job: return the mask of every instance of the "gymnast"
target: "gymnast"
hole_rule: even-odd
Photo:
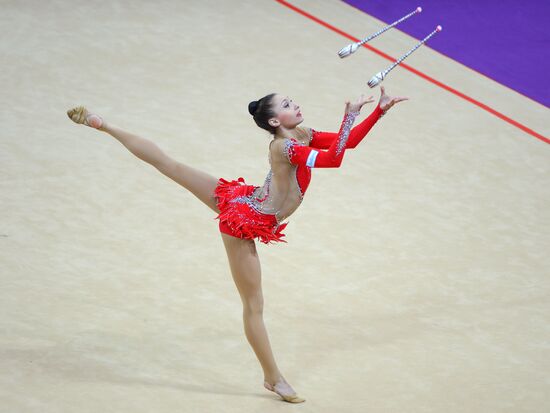
[[[175,160],[163,152],[154,142],[123,130],[106,122],[101,116],[90,112],[83,106],[76,107],[67,111],[69,118],[76,123],[92,127],[109,134],[118,140],[132,153],[187,189],[216,213],[231,272],[243,305],[243,317],[245,334],[263,369],[265,388],[278,394],[285,401],[297,404],[306,400],[298,396],[277,367],[263,320],[263,295],[261,285],[261,267],[256,248],[255,239],[266,244],[277,242],[286,242],[282,232],[288,223],[283,221],[293,213],[301,203],[310,181],[312,168],[337,168],[341,165],[346,149],[355,148],[379,119],[396,103],[408,99],[404,97],[388,97],[382,87],[378,104],[370,115],[356,126],[351,128],[364,104],[374,102],[372,96],[365,99],[363,95],[354,103],[346,102],[344,116],[338,133],[322,132],[299,126],[303,121],[300,107],[287,96],[273,93],[249,104],[248,109],[257,125],[273,134],[269,147],[269,161],[271,167],[262,186],[248,185],[242,177],[230,181],[216,177]]]

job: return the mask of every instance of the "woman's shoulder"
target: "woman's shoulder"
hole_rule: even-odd
[[[277,138],[272,140],[269,145],[270,151],[280,152],[282,150],[287,150],[291,146],[297,145],[302,146],[308,146],[310,141],[309,135],[307,135],[307,131],[299,131],[295,130],[294,136],[287,138]]]
[[[295,146],[307,146],[308,144],[302,142],[294,137],[289,138],[276,138],[270,142],[269,148],[271,155],[275,155],[271,158],[274,160],[283,161],[288,161],[291,153],[293,152]]]

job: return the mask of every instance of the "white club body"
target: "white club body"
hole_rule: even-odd
[[[355,43],[352,43],[348,45],[341,49],[338,53],[341,58],[343,58],[350,55],[356,51],[360,46],[359,42]]]
[[[385,76],[383,72],[379,72],[376,74],[369,80],[368,85],[372,88],[376,86],[382,82]]]

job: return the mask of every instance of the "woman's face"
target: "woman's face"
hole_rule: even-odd
[[[295,103],[287,96],[276,94],[272,99],[272,109],[277,116],[273,119],[277,121],[275,127],[282,126],[287,129],[292,129],[304,121],[302,115],[300,111],[300,107]]]

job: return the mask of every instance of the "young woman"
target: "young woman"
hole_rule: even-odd
[[[264,373],[264,387],[280,395],[285,401],[296,403],[306,401],[298,396],[282,375],[275,362],[263,319],[263,297],[261,285],[261,269],[255,243],[256,238],[263,243],[284,242],[282,230],[288,225],[282,222],[297,209],[301,202],[311,179],[311,168],[338,168],[341,164],[346,149],[355,148],[383,114],[396,103],[408,99],[401,97],[388,97],[382,87],[379,103],[371,114],[357,126],[351,127],[364,104],[374,102],[372,97],[365,99],[362,95],[356,103],[346,102],[344,118],[338,133],[321,132],[298,126],[303,120],[299,106],[286,96],[278,94],[271,94],[250,103],[248,109],[257,125],[275,135],[269,146],[269,159],[271,168],[262,186],[247,185],[242,177],[230,181],[210,175],[173,159],[166,154],[153,142],[108,124],[103,118],[81,106],[69,110],[67,114],[74,122],[92,127],[110,134],[124,145],[129,151],[181,185],[192,193],[216,213],[222,238],[227,254],[232,275],[243,304],[243,317],[245,334],[259,361]]]

